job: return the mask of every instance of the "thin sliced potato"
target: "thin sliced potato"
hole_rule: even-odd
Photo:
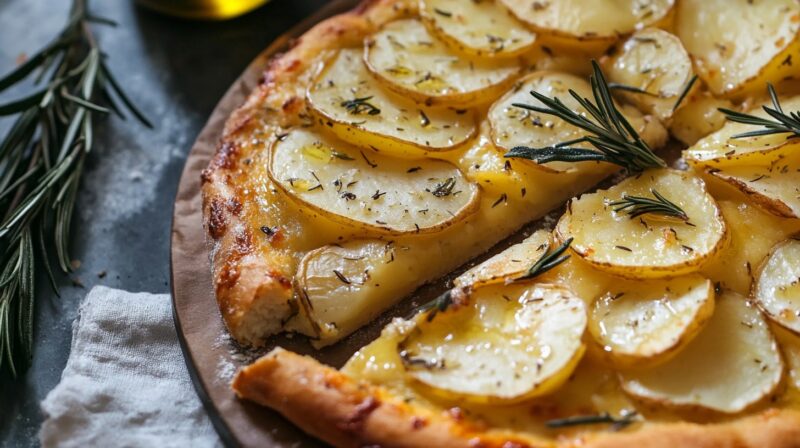
[[[742,138],[731,138],[745,132],[755,131],[763,128],[756,126],[732,122],[727,122],[721,129],[700,140],[696,144],[684,151],[683,156],[689,164],[697,166],[707,166],[715,168],[734,165],[757,165],[768,166],[783,157],[800,150],[800,140],[793,138],[793,134],[775,134]],[[790,98],[781,100],[781,106],[786,111],[795,111],[800,110],[800,95]],[[759,106],[748,112],[759,117],[773,119]],[[771,106],[771,102],[765,104]]]
[[[342,244],[324,246],[307,253],[300,262],[295,279],[300,311],[304,319],[297,322],[299,331],[313,337],[320,344],[326,344],[336,340],[343,334],[349,334],[366,321],[365,316],[375,316],[383,310],[382,303],[373,299],[376,289],[397,289],[397,285],[392,282],[385,282],[377,287],[372,276],[383,276],[393,268],[394,254],[394,246],[390,243],[378,240],[353,240]],[[359,309],[358,318],[354,318],[353,309]]]
[[[553,391],[567,380],[583,355],[585,347],[581,339],[587,320],[584,302],[566,289],[545,284],[529,285],[520,284],[511,286],[489,286],[474,290],[467,305],[453,306],[429,319],[424,313],[416,319],[416,328],[397,346],[408,375],[433,394],[449,398],[460,398],[483,403],[504,403],[517,402]]]
[[[800,241],[791,239],[781,243],[774,247],[760,268],[753,289],[753,296],[756,302],[769,318],[788,329],[800,334]]]
[[[663,121],[667,121],[672,117],[677,100],[685,92],[694,75],[691,59],[678,38],[672,34],[657,28],[648,28],[635,33],[625,42],[620,51],[607,66],[607,76],[610,82],[640,90],[640,92],[616,88],[617,93],[646,113],[654,114]],[[701,83],[694,83],[685,96],[689,97],[699,90]],[[685,97],[679,106],[684,106],[687,98]]]
[[[546,230],[538,230],[521,242],[512,246],[465,272],[454,280],[454,287],[459,288],[473,288],[495,283],[508,282],[526,273],[531,266],[548,250],[552,240],[551,233]]]
[[[714,288],[711,281],[699,275],[691,275],[668,280],[615,282],[607,292],[596,300],[590,313],[589,330],[613,365],[624,368],[650,366],[665,362],[673,356],[698,334],[714,311]]]
[[[455,53],[442,42],[430,35],[425,25],[415,18],[391,22],[369,38],[365,45],[364,60],[369,71],[389,89],[426,105],[447,105],[455,107],[465,107],[494,100],[511,85],[522,68],[517,60],[485,60],[468,58]]]
[[[654,0],[643,2],[639,0],[571,0],[549,1],[527,0],[501,0],[517,18],[526,23],[542,38],[561,46],[587,50],[592,53],[606,48],[615,42],[619,36],[630,33],[637,29],[664,21],[670,16],[674,5],[674,0]]]
[[[591,87],[585,79],[570,74],[546,71],[537,71],[520,80],[514,88],[493,104],[489,111],[488,116],[492,131],[492,140],[499,149],[509,150],[517,146],[545,147],[584,136],[586,132],[557,118],[514,106],[514,102],[542,107],[542,103],[531,96],[530,92],[535,91],[549,97],[556,97],[573,110],[586,113],[569,92],[570,88],[583,97],[592,98]],[[660,124],[652,126],[635,107],[619,107],[625,116],[646,141],[656,147],[660,146],[667,137]],[[548,172],[564,172],[574,170],[581,166],[597,165],[597,162],[582,162],[578,163],[556,162],[541,165],[531,162],[530,164]]]
[[[667,406],[707,409],[724,413],[737,413],[767,397],[782,382],[783,364],[777,345],[767,323],[756,306],[748,302],[746,298],[735,293],[725,292],[717,300],[714,313],[705,327],[686,348],[665,364],[648,370],[623,372],[621,376],[623,389],[635,397]]]
[[[719,200],[719,205],[724,217],[730,236],[728,244],[713,259],[703,266],[701,273],[726,288],[744,295],[750,294],[754,276],[758,268],[773,247],[793,234],[800,231],[800,220],[781,218],[765,212],[760,208],[746,202],[742,202],[741,195],[733,191],[737,195],[732,199]],[[721,192],[713,191],[715,197],[719,197]]]
[[[714,97],[708,91],[703,91],[701,95],[687,96],[674,114],[669,125],[669,130],[672,135],[686,145],[692,146],[702,138],[722,128],[726,123],[725,115],[717,109],[721,108],[734,109],[733,103],[728,100]]]
[[[329,218],[365,229],[387,234],[429,233],[439,231],[467,216],[479,207],[479,186],[467,181],[459,169],[447,162],[429,159],[409,160],[392,158],[373,153],[369,154],[306,129],[294,129],[272,146],[269,174],[277,186],[293,199]]]
[[[572,250],[596,268],[624,277],[638,279],[679,276],[699,270],[702,264],[723,247],[726,235],[726,224],[714,199],[708,194],[704,182],[690,173],[667,169],[653,169],[633,178],[629,178],[607,190],[585,195],[571,201],[555,229],[558,238],[563,241],[573,236]],[[653,197],[654,190],[680,207],[688,217],[688,221],[649,214],[631,218],[625,211],[616,212],[610,203],[621,200],[624,196]]]
[[[698,73],[714,94],[729,97],[740,97],[745,94],[763,89],[766,82],[776,83],[789,76],[797,74],[798,70],[792,62],[791,57],[800,51],[800,43],[797,36],[800,29],[800,3],[793,0],[754,1],[750,0],[682,0],[678,5],[675,30],[677,34],[692,57]]]
[[[755,203],[774,215],[789,218],[800,218],[800,152],[785,158],[776,159],[774,164],[769,166],[732,166],[713,170],[709,170],[709,174],[718,178],[746,194]]]
[[[532,49],[536,42],[536,35],[528,29],[495,0],[474,1],[452,0],[420,0],[420,14],[433,33],[451,47],[468,55],[479,57],[511,57],[518,56]]]
[[[454,149],[470,139],[478,129],[472,111],[443,108],[432,108],[424,107],[400,96],[385,91],[367,70],[362,60],[360,50],[344,49],[339,52],[322,71],[307,93],[307,99],[311,109],[321,125],[326,125],[341,139],[359,146],[372,148],[392,155],[406,157],[424,157],[427,153]]]

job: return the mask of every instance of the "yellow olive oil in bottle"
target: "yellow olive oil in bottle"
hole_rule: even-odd
[[[269,0],[138,0],[141,5],[165,14],[191,19],[214,20],[223,20],[235,17],[248,12],[266,3]]]

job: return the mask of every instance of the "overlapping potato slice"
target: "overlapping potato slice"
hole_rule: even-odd
[[[669,130],[672,136],[689,146],[694,145],[699,140],[720,129],[725,125],[726,121],[725,115],[719,111],[719,108],[734,109],[734,105],[728,100],[715,97],[705,90],[701,95],[697,95],[685,98],[680,107],[674,113],[669,124]]]
[[[478,129],[472,111],[446,108],[429,108],[384,90],[368,71],[362,61],[361,51],[353,49],[342,49],[325,67],[306,93],[311,110],[322,124],[329,127],[339,138],[362,147],[372,147],[393,155],[408,157],[420,157],[429,152],[453,149],[468,140]]]
[[[447,162],[428,159],[410,160],[390,158],[370,151],[370,154],[306,129],[294,129],[272,146],[269,174],[277,186],[293,199],[329,218],[365,229],[383,233],[398,234],[436,232],[465,217],[478,208],[479,188],[466,180],[460,170]]]
[[[430,35],[425,25],[417,19],[406,19],[389,23],[369,39],[365,46],[364,59],[369,70],[389,89],[427,105],[444,104],[462,107],[492,101],[510,86],[521,69],[517,60],[487,60],[468,58],[455,53],[442,42]]]
[[[776,325],[772,325],[771,329],[777,340],[784,358],[787,367],[787,371],[791,386],[796,389],[800,389],[800,336]]]
[[[800,241],[791,239],[778,244],[773,249],[759,270],[753,289],[753,297],[761,309],[774,321],[788,329],[800,334]]]
[[[741,133],[756,131],[762,128],[756,126],[728,121],[720,130],[698,141],[696,144],[684,151],[683,156],[689,164],[696,165],[710,166],[716,168],[735,165],[757,165],[768,166],[779,159],[799,150],[800,146],[800,140],[793,138],[793,134],[782,133],[750,137],[733,138]],[[781,105],[784,111],[795,111],[800,110],[800,95],[787,99],[781,100]],[[747,113],[758,117],[772,119],[760,106]],[[772,103],[765,103],[771,107]]]
[[[570,88],[584,98],[592,98],[590,84],[584,79],[570,74],[547,71],[537,71],[520,80],[516,87],[493,104],[489,111],[488,116],[492,131],[492,140],[499,149],[509,150],[517,146],[546,147],[584,136],[586,132],[557,118],[514,106],[515,103],[543,106],[541,102],[531,96],[530,92],[535,91],[551,98],[557,98],[574,111],[586,112],[569,93]],[[620,110],[645,140],[658,146],[662,143],[663,137],[657,134],[664,133],[660,126],[650,125],[636,108],[620,106]],[[582,165],[597,164],[597,162],[581,162],[577,163],[555,162],[541,165],[530,162],[537,167],[548,172],[563,172],[573,170]]]
[[[734,199],[719,200],[719,206],[723,214],[730,237],[724,249],[701,269],[702,274],[719,282],[724,288],[733,290],[741,294],[749,294],[757,269],[774,246],[800,230],[800,220],[781,218],[768,213],[750,203],[741,201],[741,196],[737,193]],[[720,192],[714,191],[715,196],[719,196]]]
[[[526,23],[541,37],[551,42],[578,49],[585,49],[591,52],[604,49],[615,42],[619,35],[623,35],[645,26],[661,22],[670,16],[675,0],[652,0],[648,1],[632,0],[569,0],[551,1],[529,0],[501,0],[517,18]]]
[[[432,393],[449,398],[463,398],[477,402],[515,402],[550,392],[560,386],[571,374],[585,350],[581,337],[586,325],[586,313],[583,301],[565,289],[550,285],[515,284],[510,286],[498,285],[475,289],[466,305],[453,306],[430,319],[424,313],[416,319],[416,326],[398,346],[407,374]]]
[[[799,72],[791,59],[800,49],[797,37],[800,26],[800,4],[793,0],[754,1],[750,0],[682,0],[677,9],[676,32],[693,59],[699,75],[715,95],[738,96],[757,90],[761,90],[766,82],[776,82]]]
[[[666,406],[701,408],[726,413],[739,412],[767,397],[781,382],[783,371],[783,363],[776,343],[767,323],[756,306],[738,294],[727,292],[718,297],[714,313],[706,326],[687,347],[666,363],[650,369],[624,372],[621,376],[623,389],[631,395]]]
[[[716,203],[706,190],[704,182],[690,173],[666,169],[648,170],[635,177],[629,178],[607,190],[585,195],[571,201],[556,227],[556,232],[561,242],[573,236],[572,249],[586,261],[599,269],[629,278],[644,278],[673,277],[697,271],[703,263],[722,248],[726,233],[726,224]],[[621,200],[626,196],[654,198],[653,190],[681,208],[689,220],[648,214],[633,218],[624,211],[616,211],[610,203]]]
[[[519,277],[527,272],[533,263],[546,253],[552,241],[550,232],[546,230],[538,230],[521,242],[512,246],[478,265],[466,271],[454,280],[454,287],[459,288],[475,288],[489,284],[507,282]]]
[[[627,281],[613,283],[607,292],[595,301],[590,313],[589,330],[611,362],[618,367],[640,367],[644,365],[653,365],[667,361],[697,335],[714,311],[714,289],[711,281],[699,275],[690,275],[669,280]]]
[[[624,43],[619,54],[615,56],[607,67],[607,76],[610,81],[624,87],[616,89],[619,94],[642,110],[655,115],[663,121],[670,119],[673,114],[677,100],[683,95],[688,96],[701,87],[699,83],[692,83],[691,91],[687,91],[694,75],[691,59],[677,37],[670,33],[656,28],[648,28],[637,32]],[[685,104],[685,96],[679,107]]]
[[[790,218],[800,218],[800,150],[784,158],[776,159],[770,166],[733,166],[710,170],[709,174],[720,179],[749,196],[752,201],[771,213],[780,216]]]
[[[453,48],[470,55],[481,57],[510,57],[517,56],[528,51],[535,45],[537,36],[512,16],[507,9],[495,0],[472,1],[454,0],[420,0],[420,13],[436,36]]]

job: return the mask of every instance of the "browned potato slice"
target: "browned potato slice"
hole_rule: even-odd
[[[675,30],[692,57],[698,73],[715,95],[738,96],[763,89],[766,82],[777,82],[787,77],[798,73],[797,64],[792,62],[792,55],[796,56],[800,48],[797,36],[800,29],[800,3],[793,0],[754,1],[750,0],[682,0],[678,5]]]
[[[670,33],[656,28],[648,28],[635,33],[626,41],[617,55],[613,57],[606,70],[609,81],[627,87],[638,89],[643,92],[636,92],[625,89],[615,89],[619,94],[646,113],[653,114],[663,121],[667,121],[672,117],[677,100],[686,91],[686,96],[690,96],[700,88],[700,83],[692,82],[694,74],[691,59],[677,37]],[[685,106],[685,96],[679,107]],[[690,83],[692,83],[691,89],[687,91]]]
[[[511,57],[520,55],[530,50],[536,44],[536,35],[511,15],[507,9],[495,0],[472,1],[454,0],[420,0],[420,14],[434,34],[450,46],[466,54],[479,57]]]
[[[405,19],[389,23],[366,41],[364,57],[367,67],[378,80],[389,89],[426,105],[446,105],[456,107],[464,107],[492,101],[511,85],[521,69],[518,60],[489,60],[465,57],[454,52],[442,42],[430,35],[425,25],[417,19]]]
[[[533,263],[537,261],[541,256],[547,252],[552,240],[550,232],[546,230],[538,230],[523,241],[514,245],[465,272],[455,279],[454,286],[458,288],[474,288],[485,285],[510,281],[526,273]]]
[[[800,152],[790,154],[787,158],[775,159],[775,163],[768,166],[733,166],[710,170],[709,174],[722,180],[748,195],[753,202],[775,215],[790,218],[800,218]]]
[[[633,396],[665,406],[700,408],[726,413],[737,413],[768,397],[781,382],[784,366],[775,340],[766,321],[757,307],[738,294],[726,292],[717,299],[716,308],[713,315],[705,327],[687,347],[666,363],[650,369],[622,372],[622,384],[625,391]]]
[[[395,156],[417,158],[432,152],[452,150],[469,140],[478,129],[472,111],[446,108],[428,108],[402,97],[386,91],[367,70],[362,60],[362,52],[355,49],[344,49],[339,52],[324,68],[306,93],[310,108],[321,125],[327,126],[340,139],[365,148],[373,148]]]
[[[701,265],[723,247],[727,230],[721,213],[716,203],[706,190],[704,182],[690,173],[666,169],[657,169],[647,171],[636,177],[629,178],[607,190],[585,195],[571,201],[555,229],[558,237],[562,242],[570,237],[574,238],[571,249],[596,268],[624,277],[644,279],[648,278],[673,277],[697,271]],[[688,219],[667,218],[657,214],[647,214],[633,218],[624,211],[614,211],[616,207],[610,204],[627,196],[642,197],[654,197],[654,190],[681,208]]]
[[[550,1],[528,0],[501,0],[518,18],[529,25],[541,38],[560,46],[578,50],[585,50],[592,53],[606,48],[615,42],[619,36],[630,33],[637,29],[664,21],[669,17],[674,5],[674,0],[652,0],[644,2],[637,0],[569,0]]]
[[[771,252],[760,268],[753,290],[753,296],[759,306],[772,320],[788,329],[800,334],[800,240],[787,240],[777,245]]]
[[[781,158],[800,150],[800,140],[791,138],[793,134],[773,134],[753,137],[733,138],[739,134],[764,129],[756,126],[728,121],[721,129],[700,140],[696,144],[684,151],[683,156],[690,165],[718,168],[735,165],[757,165],[768,166],[776,162]],[[784,111],[800,111],[800,95],[791,98],[781,100],[781,105]],[[747,112],[755,116],[765,118],[772,118],[759,106]],[[771,107],[772,103],[764,103]]]
[[[269,173],[273,181],[291,198],[329,218],[372,231],[390,234],[438,232],[478,209],[479,187],[467,181],[459,169],[447,162],[429,159],[409,161],[372,153],[367,156],[355,148],[306,129],[295,129],[273,144]]]
[[[629,281],[615,282],[607,292],[596,300],[590,313],[589,330],[601,347],[607,358],[618,367],[638,367],[663,363],[672,357],[698,334],[714,311],[714,288],[711,281],[699,275],[690,275],[667,280]]]

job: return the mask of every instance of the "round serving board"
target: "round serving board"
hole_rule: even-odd
[[[213,155],[227,118],[245,99],[258,82],[269,59],[287,48],[291,42],[321,20],[354,7],[359,0],[334,0],[321,10],[298,25],[276,41],[253,61],[220,101],[193,146],[183,171],[174,207],[171,240],[171,276],[174,319],[186,363],[196,390],[222,440],[229,446],[281,448],[323,446],[321,442],[305,434],[277,413],[253,403],[237,399],[229,385],[236,371],[277,345],[300,353],[307,354],[329,365],[339,367],[359,348],[379,335],[380,331],[392,317],[407,315],[410,310],[438,296],[458,273],[521,240],[548,221],[547,217],[533,223],[447,277],[421,288],[370,324],[338,343],[320,350],[314,350],[303,337],[275,337],[267,347],[257,350],[240,347],[228,336],[215,301],[205,235],[202,225],[200,175]],[[550,214],[550,219],[561,214],[559,209]]]

